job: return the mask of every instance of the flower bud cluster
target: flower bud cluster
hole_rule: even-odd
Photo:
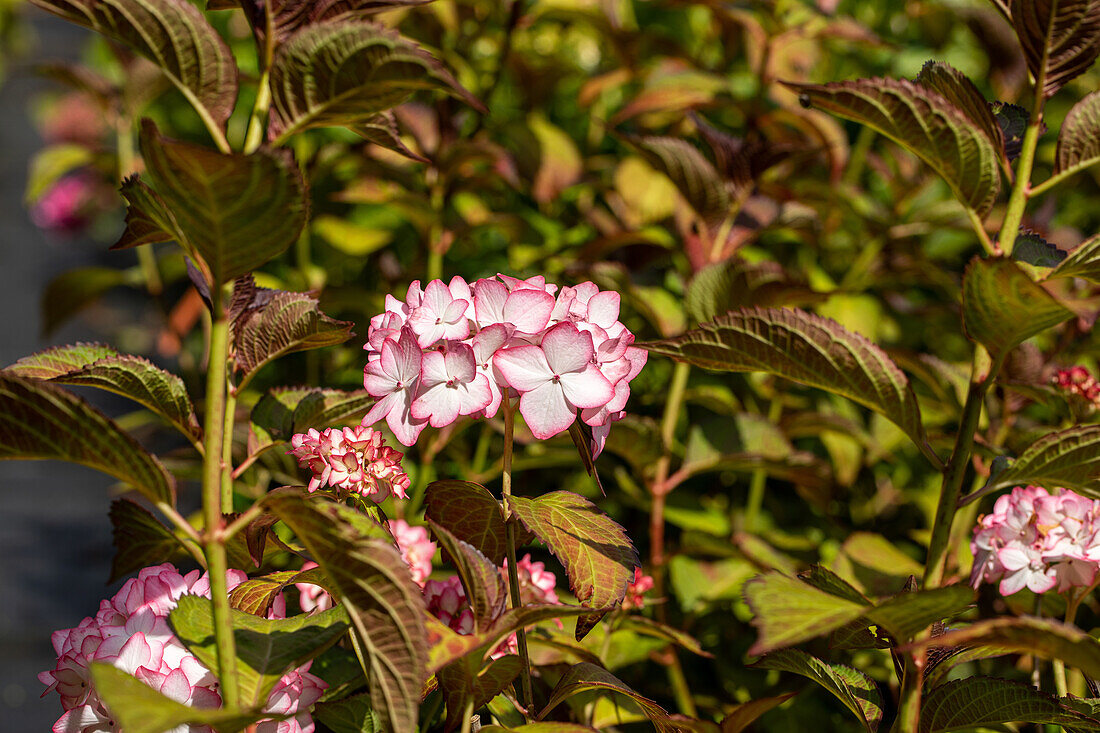
[[[365,347],[369,354],[364,379],[365,389],[378,399],[362,423],[370,426],[383,418],[402,444],[412,446],[425,426],[444,427],[462,416],[491,417],[498,411],[505,389],[520,395],[519,409],[535,438],[544,439],[569,429],[578,415],[593,431],[598,455],[614,420],[621,419],[630,392],[629,383],[646,363],[647,352],[634,346],[634,337],[619,320],[620,296],[612,291],[601,291],[591,281],[560,289],[540,276],[524,280],[501,275],[468,283],[457,275],[448,283],[435,279],[422,288],[419,281],[412,282],[403,301],[387,295],[385,312],[372,318]]]
[[[127,581],[113,598],[102,601],[97,616],[84,619],[76,628],[57,631],[51,636],[58,659],[55,668],[38,675],[48,692],[57,690],[65,712],[52,728],[55,733],[98,733],[120,729],[97,692],[89,670],[92,661],[113,665],[181,704],[201,708],[216,708],[222,705],[217,679],[175,636],[166,620],[181,596],[189,594],[210,598],[209,578],[196,570],[183,576],[169,563],[141,570],[137,577]],[[308,672],[309,663],[284,675],[270,694],[263,711],[293,717],[280,721],[262,721],[255,726],[256,733],[310,733],[315,729],[309,710],[328,684]],[[247,578],[242,571],[228,570],[227,579],[231,590]],[[276,602],[271,617],[285,617],[285,602]],[[177,730],[207,732],[208,727],[188,726]]]
[[[642,574],[641,568],[635,568],[634,580],[628,586],[622,604],[624,610],[643,608],[645,602],[644,595],[654,587],[654,579],[650,576]]]
[[[1040,486],[1015,487],[1012,492],[997,499],[993,513],[980,517],[970,547],[975,557],[970,582],[976,588],[981,582],[999,583],[999,593],[1007,596],[1026,588],[1037,594],[1055,589],[1060,593],[1074,587],[1087,587],[1093,583],[1100,567],[1100,501],[1091,500],[1064,489],[1052,495]]]
[[[307,488],[311,492],[327,486],[358,494],[380,504],[393,493],[404,499],[411,482],[402,469],[401,462],[403,454],[391,447],[385,446],[383,435],[366,426],[327,429],[320,432],[314,429],[293,436],[291,440],[292,453],[303,468],[307,468],[314,474]]]
[[[1055,375],[1052,381],[1055,387],[1064,392],[1068,397],[1077,399],[1083,402],[1091,409],[1100,409],[1100,384],[1085,367],[1076,366],[1071,368],[1059,370]]]

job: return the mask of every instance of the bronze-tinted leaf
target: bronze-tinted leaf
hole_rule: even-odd
[[[459,539],[472,545],[496,565],[501,565],[506,555],[506,528],[500,503],[484,486],[471,482],[453,480],[433,481],[427,488],[425,494],[425,517],[445,528]],[[529,541],[530,534],[526,539],[516,543],[521,545]]]
[[[984,133],[997,150],[1003,150],[1005,145],[1002,129],[995,118],[988,102],[969,78],[961,72],[945,63],[932,61],[927,61],[915,80],[919,84],[937,92],[953,104],[967,116],[976,127]]]
[[[1078,171],[1100,161],[1100,91],[1094,91],[1084,97],[1075,104],[1066,116],[1059,131],[1055,161],[1055,173]]]
[[[653,701],[639,694],[605,669],[589,663],[581,662],[570,668],[560,679],[554,689],[549,700],[538,715],[540,721],[564,700],[575,694],[589,690],[609,691],[627,696],[640,707],[659,732],[674,733],[678,728],[669,718],[668,713]]]
[[[1100,235],[1094,235],[1073,250],[1058,266],[1055,270],[1048,275],[1048,279],[1063,277],[1080,277],[1094,283],[1100,283]]]
[[[524,663],[517,655],[506,655],[492,661],[479,671],[480,663],[473,667],[465,665],[462,661],[454,663],[440,670],[436,675],[445,696],[447,715],[444,727],[448,730],[454,730],[461,726],[463,713],[466,708],[466,701],[472,698],[475,711],[482,707],[503,690],[519,675]]]
[[[459,539],[440,525],[428,519],[428,524],[440,546],[456,569],[473,611],[475,631],[486,631],[503,613],[506,607],[508,592],[499,568],[472,545]]]
[[[1069,81],[1085,72],[1100,54],[1100,0],[1010,0],[1011,21],[1022,46],[1032,76],[1041,87],[1045,97],[1051,97]]]
[[[1008,467],[995,476],[981,491],[983,493],[1028,484],[1041,486],[1052,491],[1061,487],[1082,492],[1094,497],[1100,497],[1100,425],[1082,425],[1042,436],[1030,446]]]
[[[648,163],[668,177],[695,211],[707,222],[721,222],[730,212],[732,201],[724,178],[696,147],[685,140],[669,137],[624,135],[623,139],[638,151]]]
[[[1002,679],[980,676],[949,681],[932,689],[921,702],[920,733],[942,733],[979,727],[987,728],[998,724],[1018,722],[1059,725],[1071,731],[1100,731],[1100,719],[1072,707],[1073,701],[1064,702],[1054,696],[1022,683]]]
[[[176,561],[186,554],[180,540],[150,513],[135,502],[125,499],[117,499],[111,503],[109,514],[112,527],[112,538],[115,549],[108,583],[113,583],[131,573],[152,565]]]
[[[868,605],[821,590],[801,580],[778,573],[769,573],[749,580],[744,587],[745,598],[754,615],[752,622],[759,632],[757,641],[748,652],[753,655],[758,655],[823,635],[863,615],[868,609]]]
[[[845,665],[829,664],[800,650],[794,649],[784,649],[769,654],[750,666],[757,668],[787,671],[809,678],[839,699],[857,718],[868,733],[875,733],[883,717],[883,704],[881,694],[876,683],[864,673]]]

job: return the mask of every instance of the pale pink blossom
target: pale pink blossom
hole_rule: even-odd
[[[532,561],[530,553],[517,560],[516,564],[517,576],[519,580],[521,600],[523,604],[561,604],[556,592],[556,575],[545,569],[545,564],[540,561]],[[501,571],[507,583],[508,577],[508,563],[506,558]]]
[[[425,582],[432,572],[432,563],[436,550],[436,544],[430,540],[427,529],[419,526],[412,526],[402,519],[389,520],[389,528],[405,561],[409,567],[413,580],[423,587]]]
[[[428,612],[454,631],[463,635],[473,634],[474,628],[473,614],[460,580],[457,576],[451,576],[443,580],[428,580],[423,587],[423,595]]]
[[[468,338],[470,330],[466,312],[470,305],[468,285],[460,279],[449,286],[438,280],[431,281],[424,290],[422,300],[419,306],[412,309],[408,319],[408,324],[416,335],[419,347],[424,350],[441,339],[460,340]]]
[[[304,613],[319,613],[333,607],[334,602],[330,594],[325,591],[321,586],[312,583],[299,582],[294,585],[299,592],[299,606]],[[302,571],[310,570],[319,567],[317,563],[310,561],[306,561],[301,568]]]
[[[525,334],[537,334],[547,327],[555,302],[554,297],[543,290],[527,288],[509,291],[507,287],[499,281],[491,279],[483,279],[475,282],[474,301],[474,309],[477,325],[481,330],[496,323]]]
[[[492,401],[493,396],[486,376],[477,370],[472,346],[460,343],[451,343],[442,351],[431,351],[423,355],[421,373],[421,391],[411,407],[411,415],[417,419],[427,419],[433,427],[441,427],[451,424],[461,415],[468,415],[484,410]]]
[[[294,435],[291,440],[292,452],[301,466],[310,470],[313,475],[307,489],[311,492],[327,486],[358,494],[379,504],[392,494],[405,498],[411,481],[402,469],[401,463],[403,456],[399,451],[385,445],[382,434],[364,426],[327,429],[321,432],[311,429],[306,433]]]
[[[365,426],[369,426],[384,418],[393,433],[403,445],[412,446],[427,423],[427,420],[414,418],[410,411],[420,383],[422,352],[412,331],[407,327],[402,329],[398,339],[387,338],[383,341],[380,358],[368,364],[365,371],[364,384],[367,392],[378,399],[361,423]]]

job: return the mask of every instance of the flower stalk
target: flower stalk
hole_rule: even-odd
[[[522,607],[516,550],[516,524],[519,520],[510,510],[512,461],[514,436],[514,408],[506,391],[502,399],[502,410],[504,421],[504,448],[502,460],[502,503],[506,528],[506,549],[508,565],[509,593],[512,607],[516,609]],[[519,654],[522,661],[521,678],[523,704],[529,717],[533,709],[533,695],[530,660],[525,630],[522,626],[516,631]]]

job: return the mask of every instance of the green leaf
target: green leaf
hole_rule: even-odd
[[[483,706],[508,686],[520,673],[523,667],[523,661],[516,655],[506,655],[491,662],[478,672],[476,669],[470,669],[461,661],[449,665],[438,672],[437,677],[445,696],[447,715],[444,726],[446,730],[454,730],[460,726],[467,701],[472,698],[475,710]]]
[[[1082,730],[1100,730],[1100,721],[1063,705],[1058,698],[1021,683],[986,677],[972,677],[951,681],[932,689],[922,701],[919,730],[923,733],[936,733],[1001,723],[1020,722],[1057,724],[1076,727],[1083,726]]]
[[[142,123],[140,147],[146,166],[145,183],[133,176],[122,183],[122,193],[129,203],[126,230],[112,250],[175,239],[197,263],[214,291],[223,283],[256,269],[294,244],[307,221],[308,203],[306,185],[289,151],[262,150],[253,154],[224,154],[190,143],[174,141],[160,135],[153,123],[147,120]]]
[[[938,464],[939,460],[927,445],[916,398],[906,375],[880,348],[861,335],[847,330],[834,321],[796,309],[744,308],[716,319],[676,338],[638,344],[649,351],[714,370],[741,372],[761,371],[839,394],[884,415],[907,433],[928,457]]]
[[[975,258],[966,269],[963,281],[963,318],[967,335],[987,348],[994,360],[1003,359],[1010,350],[1027,339],[1072,317],[1073,313],[1035,282],[1011,260],[1002,258],[990,259]]]
[[[234,638],[236,642],[238,675],[242,703],[248,707],[260,707],[266,702],[271,691],[283,675],[319,654],[345,634],[349,627],[347,610],[338,606],[317,614],[303,614],[284,619],[265,619],[235,609],[231,611]],[[168,623],[181,642],[209,669],[217,669],[217,651],[215,643],[212,603],[209,599],[193,595],[183,595],[168,616]]]
[[[190,438],[198,438],[201,432],[194,409],[181,378],[156,366],[144,358],[119,353],[112,348],[96,344],[79,344],[54,347],[21,359],[5,370],[18,376],[44,379],[63,384],[97,387],[126,397],[142,405],[166,420]]]
[[[982,215],[988,213],[996,201],[1001,185],[999,167],[1002,151],[958,106],[938,92],[922,85],[904,80],[873,78],[817,85],[785,84],[799,93],[802,106],[811,106],[866,125],[907,148],[941,175],[964,205]]]
[[[445,528],[459,539],[470,544],[483,554],[495,565],[502,566],[506,553],[506,528],[500,502],[484,487],[477,483],[454,480],[443,480],[430,483],[425,492],[425,517]],[[525,544],[530,540],[517,541],[517,545]]]
[[[1100,161],[1100,91],[1094,91],[1084,97],[1075,104],[1066,116],[1059,131],[1055,161],[1054,173],[1076,172]]]
[[[319,703],[315,705],[312,711],[312,717],[335,733],[381,733],[383,729],[371,706],[369,695],[357,695],[339,700]]]
[[[571,696],[588,690],[609,691],[625,695],[638,705],[658,730],[672,733],[678,729],[664,709],[651,700],[639,694],[609,672],[593,664],[582,662],[570,668],[560,679],[554,689],[549,700],[536,717],[541,720],[560,703]]]
[[[974,599],[974,590],[965,585],[955,585],[947,587],[904,593],[899,594],[870,610],[866,615],[870,620],[886,629],[899,642],[908,641],[935,621],[941,621],[959,613],[971,605]]]
[[[1085,72],[1100,54],[1100,3],[1096,0],[1010,0],[1011,19],[1033,78],[1041,85],[1044,97],[1050,98],[1069,81]]]
[[[695,146],[683,139],[669,137],[624,135],[623,139],[636,149],[648,163],[668,177],[695,211],[707,222],[720,222],[730,213],[732,202],[725,181],[716,169]]]
[[[29,206],[37,202],[48,189],[65,175],[75,169],[94,162],[94,151],[87,146],[75,143],[61,143],[48,146],[35,153],[31,160],[23,203]]]
[[[125,499],[116,499],[111,504],[109,515],[112,527],[112,541],[115,547],[110,576],[107,582],[111,584],[131,573],[152,565],[175,561],[185,554],[181,540],[144,508],[132,501]]]
[[[581,640],[611,607],[621,602],[640,562],[636,551],[624,529],[585,498],[567,491],[554,491],[536,498],[511,497],[509,504],[524,525],[549,548],[564,566],[573,592],[579,602],[601,610],[577,621],[576,638]]]
[[[1075,627],[1054,620],[1023,616],[1014,618],[1004,617],[978,621],[965,628],[952,631],[908,645],[902,651],[936,648],[968,647],[970,660],[1012,653],[1031,654],[1047,659],[1061,659],[1068,666],[1076,667],[1089,677],[1100,678],[1100,642]],[[989,652],[982,657],[974,652],[983,647]]]
[[[371,702],[385,727],[396,731],[415,730],[421,691],[427,678],[428,638],[424,620],[427,614],[420,588],[413,582],[407,566],[394,545],[388,532],[355,510],[323,499],[315,500],[288,493],[267,498],[268,508],[291,528],[323,569],[351,618],[369,679]]]
[[[295,578],[302,573],[292,571],[280,571],[263,576],[246,580],[234,588],[229,594],[229,601],[231,607],[249,614],[261,617],[266,617],[270,610],[275,599],[287,585],[293,582],[303,582]]]
[[[575,723],[561,722],[535,722],[512,728],[507,728],[496,725],[483,726],[480,730],[484,733],[599,733],[593,728]]]
[[[831,595],[845,599],[856,604],[871,605],[872,601],[861,592],[838,575],[824,566],[817,564],[813,564],[808,571],[799,574],[799,579],[808,584]]]
[[[259,307],[247,309],[233,321],[232,353],[235,357],[237,369],[243,374],[242,380],[247,381],[264,365],[284,354],[341,344],[351,338],[352,323],[332,319],[319,310],[317,300],[306,293],[275,291]]]
[[[995,117],[988,102],[969,78],[961,72],[945,63],[933,61],[927,61],[914,81],[918,84],[936,92],[969,118],[973,125],[985,135],[996,150],[1004,150],[1004,140],[1002,130]]]
[[[853,532],[845,540],[833,566],[838,573],[853,580],[866,592],[872,595],[893,595],[903,587],[911,576],[922,577],[924,567],[880,534],[865,532]]]
[[[720,726],[721,733],[741,733],[759,717],[794,697],[799,692],[792,692],[770,697],[758,698],[738,705],[722,719]]]
[[[401,8],[408,8],[432,2],[434,0],[270,0],[275,39],[282,41],[301,27],[329,20],[345,20],[358,19]],[[238,7],[236,0],[207,0],[207,9],[229,9]],[[262,36],[264,29],[259,23],[256,32]]]
[[[765,306],[806,305],[824,300],[826,296],[813,291],[808,284],[791,276],[778,263],[767,261],[756,263],[748,263],[740,258],[709,265],[695,274],[688,287],[685,296],[685,306],[689,315],[698,322],[709,321],[732,310],[751,305]]]
[[[229,47],[196,7],[186,0],[32,0],[36,6],[128,46],[160,67],[190,102],[213,120],[223,129],[235,105],[238,87],[238,70]]]
[[[41,308],[43,316],[42,333],[48,336],[77,313],[87,307],[107,291],[119,286],[131,284],[131,278],[125,271],[114,268],[100,267],[82,267],[65,271],[48,282],[41,297]]]
[[[755,668],[788,671],[808,678],[820,685],[840,700],[856,717],[870,733],[875,733],[883,717],[881,694],[876,683],[862,672],[840,664],[829,664],[798,649],[783,649],[769,654],[749,666]]]
[[[1048,275],[1048,279],[1060,277],[1079,277],[1094,283],[1100,283],[1100,235],[1095,235],[1084,242],[1072,251],[1053,272]]]
[[[1100,425],[1084,425],[1050,433],[1038,439],[990,484],[982,489],[982,493],[1023,485],[1033,484],[1052,490],[1062,487],[1100,497]]]
[[[473,611],[475,630],[487,630],[503,613],[507,604],[507,589],[499,568],[472,545],[459,539],[440,525],[428,518],[427,522],[437,540],[457,571]]]
[[[1067,253],[1045,240],[1040,236],[1032,232],[1022,232],[1017,236],[1012,255],[1015,260],[1039,267],[1054,268],[1067,258]]]
[[[331,126],[356,126],[405,101],[417,90],[443,91],[481,110],[485,109],[435,58],[410,41],[379,25],[358,21],[333,21],[306,26],[278,47],[272,66],[270,80],[272,99],[268,137],[279,144],[295,133],[308,128]]]
[[[805,582],[777,573],[768,573],[749,580],[744,586],[745,599],[753,613],[752,624],[758,629],[758,639],[749,651],[749,655],[758,655],[823,635],[861,616],[868,610],[867,606],[820,590]]]
[[[289,441],[294,434],[304,432],[311,428],[322,429],[347,420],[355,421],[365,413],[375,399],[363,390],[348,391],[300,387],[278,387],[264,394],[252,409],[248,442],[248,451],[251,456],[279,443]]]
[[[696,655],[707,658],[713,658],[712,654],[703,649],[697,640],[685,632],[641,615],[631,614],[620,619],[618,628],[631,630],[640,635],[669,641]]]
[[[124,432],[111,420],[80,398],[54,385],[5,373],[0,371],[0,459],[56,459],[82,464],[101,471],[127,483],[151,501],[174,504],[174,481],[161,464],[128,434]]]
[[[389,229],[364,227],[334,215],[322,215],[314,219],[311,224],[314,233],[331,246],[345,254],[354,257],[364,257],[387,246],[394,239],[394,232]]]
[[[125,672],[109,664],[91,662],[90,669],[96,691],[109,708],[113,717],[127,733],[161,733],[184,725],[211,726],[226,730],[239,730],[262,719],[277,719],[281,717],[261,712],[240,712],[218,709],[206,709],[189,707],[167,697]]]

